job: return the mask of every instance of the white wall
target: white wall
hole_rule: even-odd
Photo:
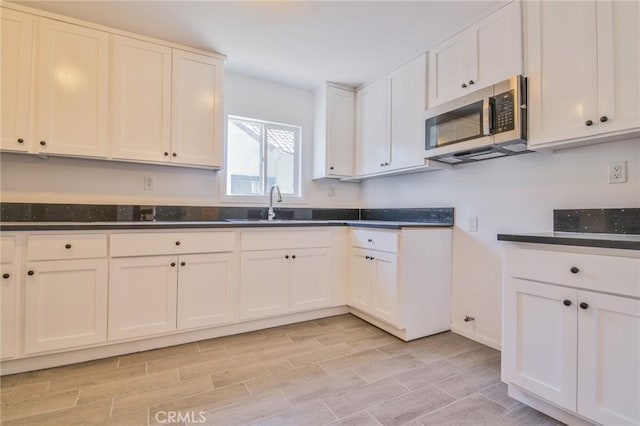
[[[591,208],[640,207],[640,140],[628,140],[559,151],[554,154],[529,154],[456,167],[455,169],[364,181],[362,185],[362,202],[364,207],[455,207],[455,219],[453,254],[452,314],[453,328],[480,341],[498,346],[501,338],[501,243],[496,240],[497,233],[549,232],[553,227],[552,213],[554,209],[573,208]],[[608,162],[628,160],[628,182],[621,184],[607,184]],[[478,233],[466,232],[467,218],[478,215]],[[476,317],[474,322],[465,323],[463,319],[466,314]]]
[[[53,157],[43,160],[33,156],[3,153],[0,159],[1,181],[0,186],[1,200],[5,202],[101,203],[114,204],[215,205],[226,204],[219,199],[220,187],[218,173],[213,171],[165,166]],[[305,194],[305,202],[297,206],[334,206],[359,207],[359,185],[335,182],[311,182],[313,96],[311,91],[227,73],[225,77],[225,103],[226,113],[302,126],[303,166],[303,186]],[[144,191],[142,178],[147,175],[155,176],[157,188],[153,191]],[[328,186],[335,187],[335,197],[328,197]]]

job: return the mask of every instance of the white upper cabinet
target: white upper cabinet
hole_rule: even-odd
[[[428,106],[431,107],[467,94],[474,90],[489,86],[509,78],[522,72],[522,43],[520,2],[516,1],[502,8],[437,46],[429,50],[429,75]]]
[[[156,44],[119,36],[113,36],[112,43],[111,130],[111,158],[155,161],[169,161],[171,131],[171,48]]]
[[[314,140],[313,163],[313,179],[328,178],[343,178],[353,176],[354,170],[355,113],[355,93],[351,90],[327,84],[314,91]]]
[[[171,161],[175,163],[215,167],[221,167],[222,163],[223,115],[223,72],[224,62],[220,59],[174,49],[173,53],[172,98],[172,114]]]
[[[1,20],[1,96],[2,100],[1,133],[0,148],[4,150],[21,151],[26,151],[29,143],[29,129],[33,44],[34,17],[27,14],[7,9],[2,9]]]
[[[380,172],[390,164],[389,123],[389,82],[388,78],[383,78],[359,90],[356,95],[357,111],[357,160],[358,166],[357,175],[366,175]]]
[[[581,2],[525,2],[526,32],[525,40],[526,72],[529,78],[530,110],[530,126],[529,145],[534,148],[545,148],[622,135],[628,132],[637,132],[640,125],[640,84],[638,80],[640,73],[640,11],[638,2],[606,1],[585,1]]]
[[[391,74],[389,79],[391,92],[390,109],[390,117],[391,169],[401,169],[424,165],[424,145],[425,139],[424,112],[426,108],[426,55],[422,55],[416,59],[406,64]]]
[[[109,37],[108,33],[45,18],[38,18],[38,58],[36,72],[37,89],[36,93],[37,117],[35,127],[35,139],[32,144],[34,150],[45,154],[49,153],[97,157],[106,157],[108,153],[108,101],[109,79],[108,71],[109,53]]]

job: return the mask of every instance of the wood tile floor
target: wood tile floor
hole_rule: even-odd
[[[210,425],[406,425],[557,425],[556,421],[506,396],[506,386],[500,382],[500,352],[450,332],[406,343],[351,315],[334,317],[85,363],[1,377],[1,424],[102,425],[205,424]]]

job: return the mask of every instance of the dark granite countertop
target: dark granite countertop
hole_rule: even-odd
[[[503,241],[533,243],[557,245],[580,246],[586,247],[609,248],[631,250],[640,250],[640,235],[636,234],[591,233],[565,232],[550,232],[546,233],[514,234],[498,234],[497,239]]]
[[[0,231],[48,231],[71,230],[113,230],[144,229],[182,229],[205,228],[237,228],[292,227],[345,226],[378,228],[385,229],[420,228],[431,227],[452,227],[452,223],[422,222],[405,222],[364,220],[360,221],[344,220],[271,220],[231,219],[229,220],[207,221],[110,221],[84,222],[0,222]]]

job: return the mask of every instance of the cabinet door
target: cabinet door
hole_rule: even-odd
[[[389,109],[389,81],[386,77],[365,87],[357,92],[357,118],[358,140],[357,145],[358,175],[366,175],[384,171],[390,161]]]
[[[0,319],[1,323],[0,354],[0,359],[10,358],[15,355],[15,339],[16,317],[16,278],[15,274],[16,270],[14,265],[2,265],[0,272],[2,278],[0,278]]]
[[[147,336],[176,330],[177,265],[177,258],[173,256],[154,256],[111,259],[110,268],[109,297],[109,340],[113,340]]]
[[[327,170],[327,175],[331,176],[346,177],[353,176],[354,149],[355,99],[355,94],[351,91],[328,86],[327,91],[327,160],[326,164]]]
[[[289,278],[289,260],[284,256],[290,256],[292,252],[285,250],[271,250],[267,251],[243,252],[241,258],[240,305],[240,319],[247,319],[271,316],[286,313],[289,308],[288,298]]]
[[[474,90],[495,84],[522,73],[522,22],[520,8],[520,2],[515,1],[505,6],[469,28],[471,42],[468,56],[469,60],[469,70],[468,83],[470,90]]]
[[[391,127],[390,131],[391,137],[391,169],[399,169],[424,165],[424,147],[425,143],[424,132],[424,113],[426,106],[426,54],[415,59],[394,72],[390,77],[391,91]]]
[[[430,50],[428,54],[429,69],[428,76],[428,106],[429,108],[464,95],[468,93],[469,68],[468,61],[468,33],[462,32]]]
[[[216,167],[222,166],[223,104],[223,61],[214,58],[174,49],[173,53],[172,84],[172,99],[171,162],[178,163]]]
[[[372,252],[373,262],[373,269],[371,284],[371,314],[384,321],[400,327],[399,314],[399,297],[397,259],[397,255],[380,252]]]
[[[600,133],[626,130],[640,127],[640,54],[640,3],[633,1],[608,1],[597,1],[598,71],[598,127]],[[606,117],[606,122],[601,122],[601,117]]]
[[[290,312],[326,307],[331,304],[330,252],[330,248],[318,248],[316,249],[298,249],[292,250],[292,255],[289,259],[289,273],[290,281],[289,288]]]
[[[527,24],[526,45],[525,49],[528,62],[525,67],[529,82],[530,138],[528,142],[531,147],[548,142],[594,135],[598,131],[597,78],[596,6],[594,1],[585,1],[575,2],[563,1],[549,2],[524,2]],[[593,124],[587,125],[589,119]]]
[[[532,282],[514,278],[505,279],[503,334],[503,362],[502,377],[505,382],[514,384],[571,411],[576,410],[577,348],[577,322],[576,318],[577,300],[576,290]],[[570,302],[569,307],[564,304],[564,300]]]
[[[235,278],[236,262],[234,253],[218,253],[214,254],[202,254],[179,256],[177,325],[178,329],[210,326],[234,321],[237,312],[235,292],[237,288],[237,283]]]
[[[51,153],[100,157],[106,157],[108,152],[107,128],[108,104],[109,35],[104,32],[43,18],[38,18],[38,64],[36,72],[38,117],[36,127],[35,149],[45,154]]]
[[[3,8],[1,15],[1,93],[2,103],[0,148],[4,150],[26,151],[29,138],[29,128],[31,89],[34,17],[27,14]]]
[[[360,249],[352,249],[349,279],[349,305],[350,305],[366,313],[371,312],[371,286],[373,267],[368,252]]]
[[[155,44],[119,36],[113,36],[112,57],[111,118],[111,157],[116,158],[155,161],[169,161],[170,143],[171,99],[171,48]]]
[[[27,264],[27,270],[35,273],[26,276],[25,287],[25,353],[31,353],[61,349],[104,342],[107,335],[107,292],[108,280],[106,259],[90,259],[86,260],[74,260],[31,262]]]
[[[640,300],[582,291],[578,291],[578,302],[587,304],[586,309],[579,307],[578,313],[578,413],[600,424],[623,425],[640,424]]]

